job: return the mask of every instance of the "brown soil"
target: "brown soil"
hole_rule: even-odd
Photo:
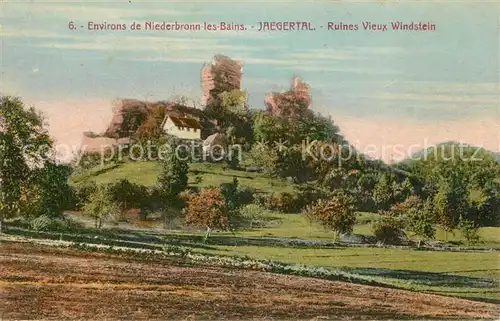
[[[166,260],[142,262],[136,258],[71,249],[63,249],[28,243],[0,242],[0,319],[92,319],[96,320],[111,319],[187,319],[191,320],[212,319],[288,319],[408,319],[423,318],[446,319],[482,318],[493,319],[500,314],[498,307],[490,304],[412,292],[300,277],[277,275],[269,273],[218,268],[185,266]]]

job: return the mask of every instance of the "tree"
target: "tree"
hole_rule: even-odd
[[[284,119],[276,116],[270,115],[264,112],[258,112],[253,114],[253,126],[254,140],[263,144],[267,144],[269,146],[274,147],[274,143],[280,141],[286,141],[288,132],[287,123]]]
[[[244,116],[248,113],[248,109],[247,102],[248,96],[246,92],[240,90],[234,89],[236,90],[226,91],[218,95],[221,101],[221,106],[227,111],[239,115]]]
[[[373,191],[373,198],[379,210],[387,210],[393,202],[394,196],[394,190],[393,181],[389,175],[385,174],[381,174],[377,183]]]
[[[301,146],[295,145],[280,151],[279,149],[277,152],[277,157],[276,161],[274,165],[274,175],[283,178],[292,178],[294,182],[301,183],[306,182],[312,178],[312,176],[307,165],[307,163],[304,159]]]
[[[278,158],[277,152],[274,148],[261,144],[255,144],[249,152],[245,154],[246,158],[245,163],[250,166],[256,166],[263,170],[265,174],[269,175],[273,175],[276,171],[276,166]]]
[[[149,111],[145,120],[138,128],[136,134],[140,142],[145,143],[148,141],[156,141],[164,135],[161,125],[165,117],[166,113],[166,108],[162,105],[155,106]]]
[[[147,117],[147,112],[139,108],[135,107],[134,108],[130,108],[126,110],[123,114],[123,121],[117,133],[119,137],[128,137],[132,134],[136,132],[139,127],[143,124]]]
[[[220,189],[221,192],[224,197],[226,203],[229,210],[235,210],[240,206],[239,201],[239,193],[238,189],[239,183],[237,178],[233,176],[233,181],[230,183],[225,183],[221,184]]]
[[[95,221],[95,228],[100,229],[102,225],[103,220],[107,218],[120,212],[119,206],[113,201],[112,196],[107,185],[99,185],[94,192],[90,194],[88,202],[84,206],[84,212],[91,216]]]
[[[462,183],[458,180],[450,179],[451,180],[441,181],[438,186],[438,190],[433,199],[434,204],[433,205],[436,215],[437,221],[445,231],[447,233],[457,227],[460,215],[468,211],[466,192]]]
[[[403,202],[400,202],[391,206],[390,213],[394,216],[403,216],[407,214],[411,209],[421,209],[423,206],[422,200],[417,196],[412,195],[412,196],[407,197]]]
[[[162,170],[157,179],[158,185],[158,192],[161,196],[163,219],[165,224],[173,218],[177,213],[176,209],[181,207],[181,199],[177,196],[187,188],[188,184],[188,176],[189,166],[186,160],[185,161],[186,156],[184,152],[176,148],[175,144],[168,154],[166,158],[161,161]]]
[[[431,199],[428,199],[423,206],[418,206],[410,207],[406,212],[405,221],[406,229],[416,235],[421,237],[425,239],[434,239],[436,231],[434,214],[433,212]]]
[[[2,96],[0,99],[0,152],[0,231],[1,233],[3,222],[5,217],[13,216],[19,213],[21,199],[23,186],[31,175],[33,169],[40,165],[50,154],[52,145],[52,141],[44,127],[44,123],[43,116],[32,107],[26,108],[20,99],[7,96]]]
[[[67,182],[72,170],[70,166],[62,164],[57,164],[53,161],[47,160],[43,167],[34,169],[24,189],[25,197],[25,205],[23,208],[27,216],[36,217],[44,215],[50,218],[55,218],[61,216],[64,210],[70,209],[74,200],[73,192]]]
[[[157,180],[159,188],[165,201],[166,206],[170,205],[175,202],[179,194],[187,188],[188,184],[188,177],[189,165],[185,159],[186,155],[180,150],[176,151],[175,145],[165,158],[161,161],[162,169]]]
[[[459,217],[458,227],[467,241],[467,245],[469,246],[478,242],[480,238],[479,235],[480,226],[476,224],[472,221],[467,219],[462,216]]]
[[[195,227],[207,229],[205,240],[209,237],[212,229],[229,230],[232,226],[230,218],[230,212],[220,188],[212,187],[214,188],[204,188],[198,193],[186,195],[187,203],[183,211],[186,224]]]
[[[144,186],[135,184],[130,182],[126,179],[122,179],[114,183],[109,184],[108,188],[112,198],[113,202],[115,202],[119,208],[121,213],[123,213],[127,210],[131,208],[143,208],[145,202],[149,201],[149,193],[148,189]]]
[[[337,240],[340,234],[351,234],[356,221],[356,217],[353,208],[353,200],[344,193],[340,192],[328,200],[319,199],[315,204],[305,207],[304,214],[309,220],[318,222],[325,227],[331,229],[336,233],[335,237]]]

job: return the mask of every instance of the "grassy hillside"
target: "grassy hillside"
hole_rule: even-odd
[[[204,187],[209,186],[217,186],[223,183],[230,183],[236,176],[241,186],[253,187],[260,192],[293,192],[293,184],[267,177],[260,173],[255,173],[228,169],[222,164],[198,163],[190,164],[189,179],[190,186]],[[130,182],[147,186],[152,186],[156,184],[157,177],[161,169],[159,164],[155,162],[127,162],[129,163],[116,164],[97,167],[84,172],[73,175],[69,181],[73,184],[78,184],[87,181],[94,181],[99,184],[108,183],[122,179],[128,179]],[[201,182],[197,182],[197,177],[201,178]]]

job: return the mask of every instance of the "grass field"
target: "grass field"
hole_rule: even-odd
[[[318,240],[324,240],[331,241],[334,236],[332,232],[323,228],[319,225],[315,223],[311,223],[307,218],[299,214],[291,214],[271,212],[267,212],[262,217],[268,221],[268,226],[261,228],[254,228],[240,233],[246,236],[269,237],[285,237]],[[373,233],[371,227],[373,222],[380,216],[375,213],[357,212],[357,223],[354,228],[353,234],[366,235],[371,236]],[[480,230],[480,243],[477,245],[487,247],[500,248],[500,228],[496,227],[485,227]],[[440,241],[448,241],[465,243],[465,241],[460,231],[456,231],[445,233],[442,229],[437,229],[435,240]]]
[[[230,183],[235,176],[241,185],[254,188],[260,192],[293,192],[293,185],[285,182],[267,177],[259,173],[248,172],[229,169],[219,164],[194,163],[190,164],[189,177],[189,185],[198,187],[217,186],[223,183]],[[147,186],[152,186],[156,184],[158,174],[160,170],[160,165],[155,162],[130,162],[126,163],[99,167],[83,173],[74,175],[71,179],[71,183],[75,184],[87,181],[93,181],[99,184],[104,183],[108,183],[122,179],[128,179],[130,182]],[[196,183],[196,177],[202,178],[200,183]]]

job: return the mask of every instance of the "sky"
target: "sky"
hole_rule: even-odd
[[[102,132],[110,120],[112,99],[131,98],[155,101],[182,95],[198,101],[201,97],[200,69],[214,54],[222,54],[244,62],[243,87],[248,93],[250,107],[263,109],[265,93],[284,90],[290,86],[292,77],[298,75],[310,85],[313,102],[312,109],[325,115],[330,115],[345,137],[359,149],[374,157],[394,162],[396,146],[407,154],[440,142],[454,140],[500,152],[499,55],[499,6],[494,2],[467,2],[383,1],[375,2],[333,1],[298,2],[284,1],[185,1],[181,2],[121,1],[110,2],[28,1],[4,1],[0,3],[1,67],[1,93],[19,96],[45,113],[51,132],[60,144],[80,144],[83,130]],[[247,31],[132,31],[129,27],[134,21],[144,25],[145,21],[191,23],[237,23],[247,25]],[[260,21],[309,21],[316,31],[257,31]],[[390,23],[394,21],[434,23],[437,30],[430,32],[391,31]],[[88,22],[126,24],[126,31],[106,31],[87,30]],[[360,25],[358,31],[331,31],[326,28],[328,22]],[[363,21],[389,25],[389,30],[382,32],[361,30]],[[78,30],[70,30],[67,24],[72,21]]]

